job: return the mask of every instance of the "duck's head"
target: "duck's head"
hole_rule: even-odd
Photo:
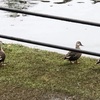
[[[76,48],[80,48],[78,47],[83,46],[81,42],[79,41],[77,41],[76,44]]]

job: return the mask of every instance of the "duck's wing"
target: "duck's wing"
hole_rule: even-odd
[[[0,56],[0,62],[2,60],[2,56]]]
[[[76,57],[76,52],[69,51],[65,56],[65,59],[68,59],[72,57]]]
[[[0,62],[1,62],[5,60],[5,55],[6,57],[5,53],[0,51]]]

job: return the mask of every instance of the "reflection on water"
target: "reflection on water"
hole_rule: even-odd
[[[93,2],[93,4],[99,3],[100,1],[100,0],[92,0]]]
[[[2,5],[5,7],[21,10],[25,10],[28,9],[28,8],[33,6],[37,4],[38,3],[34,1],[33,3],[33,0],[3,0],[5,1],[0,1],[1,2],[5,3]],[[15,13],[13,13],[9,12],[9,16],[12,17],[19,17],[20,15],[21,14]]]
[[[28,1],[22,0],[6,0],[6,5],[8,5],[8,8],[21,9],[19,10],[26,9],[29,7]]]
[[[61,2],[53,2],[56,4],[61,4],[66,3],[71,1],[73,0],[64,0]]]
[[[49,1],[45,0],[40,0],[42,1],[38,0],[0,0],[1,3],[5,3],[3,5],[6,7],[20,10],[24,10],[28,9],[28,8],[33,6],[39,3],[40,2],[51,2],[48,0]],[[61,4],[66,3],[72,1],[70,0],[62,0],[64,1],[59,1],[53,2],[56,4]],[[10,11],[8,16],[11,17],[18,17],[21,15],[17,13],[12,13]],[[27,16],[25,15],[23,14],[23,16]]]
[[[44,2],[48,3],[53,2],[51,3],[58,4],[63,4],[73,1],[71,0],[59,0],[61,1],[57,0],[0,0],[0,3],[3,3],[1,4],[4,8],[5,7],[21,10],[25,10],[29,8],[29,7],[33,7],[38,4],[40,3],[38,2],[42,2],[46,3]],[[9,17],[19,17],[20,15],[21,14],[15,13],[7,12],[9,13]],[[100,0],[93,0],[95,4],[96,3],[100,1]],[[83,1],[77,1],[77,3],[86,3]],[[25,16],[27,15],[22,15]],[[52,6],[51,5],[51,7],[52,7]]]

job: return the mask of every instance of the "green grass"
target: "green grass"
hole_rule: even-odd
[[[68,100],[100,100],[100,65],[95,65],[96,61],[96,59],[85,57],[81,57],[79,60],[80,64],[70,64],[67,60],[63,60],[64,55],[53,52],[51,52],[43,50],[29,48],[21,45],[13,44],[5,44],[3,47],[6,53],[6,58],[5,62],[6,64],[5,66],[0,68],[0,96],[1,100],[51,100],[50,98],[54,97],[55,98],[59,97],[60,99],[61,100],[65,100],[65,97],[70,99]],[[57,99],[52,99],[55,100]]]

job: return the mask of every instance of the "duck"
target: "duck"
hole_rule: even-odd
[[[4,64],[5,58],[6,56],[4,51],[2,47],[2,41],[0,41],[0,65]]]
[[[70,63],[79,63],[77,60],[81,57],[82,53],[74,52],[75,51],[70,51],[65,55],[64,59],[66,59],[70,61]],[[78,49],[79,49],[81,48],[79,47],[84,45],[79,41],[77,41],[76,44],[75,48]]]

